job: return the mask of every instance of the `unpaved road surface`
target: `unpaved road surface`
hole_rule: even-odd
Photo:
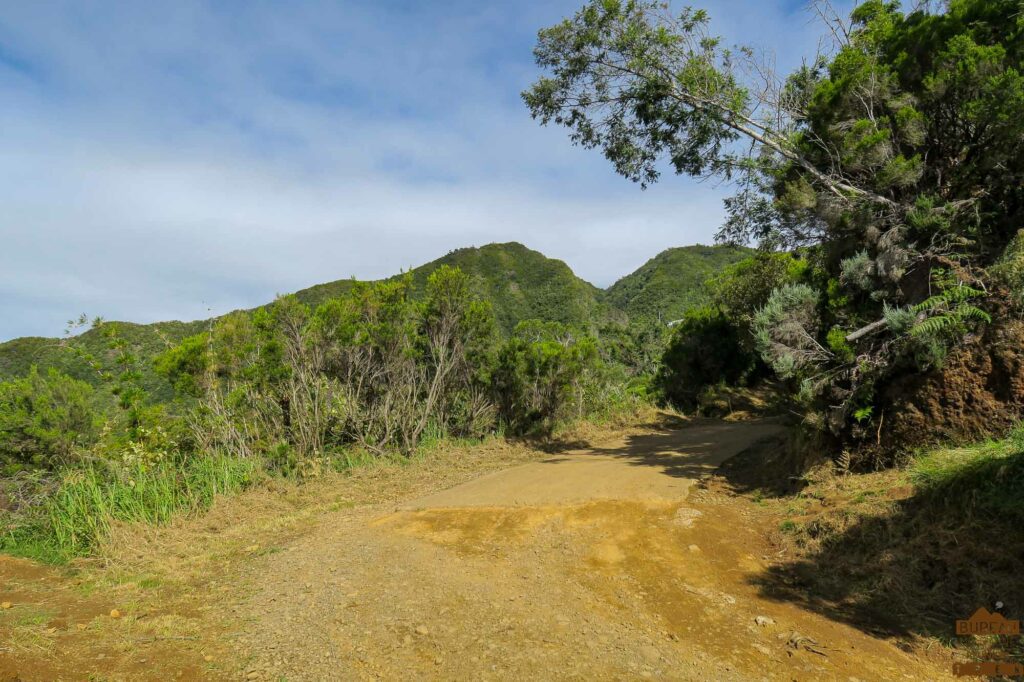
[[[906,653],[889,642],[790,603],[763,598],[754,583],[771,562],[763,517],[752,500],[695,483],[729,457],[776,431],[776,425],[752,423],[701,423],[623,436],[488,475],[427,496],[333,511],[277,551],[250,562],[236,578],[247,596],[222,614],[236,668],[224,674],[235,679],[292,680],[511,680],[558,679],[843,680],[946,679],[947,666]]]

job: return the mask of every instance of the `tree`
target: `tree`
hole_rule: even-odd
[[[586,386],[598,368],[599,360],[596,342],[593,338],[559,323],[528,320],[518,324],[513,335],[499,351],[493,386],[502,417],[513,433],[523,434],[533,432],[545,434],[550,433],[556,423],[576,410],[582,413]]]
[[[0,466],[9,472],[25,468],[51,469],[70,462],[78,449],[84,448],[95,440],[97,433],[97,417],[91,406],[92,390],[88,384],[71,378],[52,368],[43,374],[33,365],[26,377],[0,383]]]
[[[988,320],[988,314],[973,303],[952,314],[948,305],[923,305],[932,297],[984,291],[985,268],[998,260],[1019,226],[1024,200],[1024,79],[1024,29],[1017,0],[951,0],[944,11],[901,11],[897,2],[869,0],[856,8],[847,23],[830,16],[835,42],[832,57],[817,55],[787,78],[776,77],[750,49],[729,50],[707,32],[707,13],[688,9],[675,13],[665,4],[644,0],[592,0],[572,18],[540,32],[535,56],[546,73],[523,96],[535,119],[568,127],[573,142],[601,150],[621,174],[645,185],[659,179],[659,164],[666,162],[678,173],[702,177],[713,175],[736,182],[737,193],[726,202],[728,218],[718,237],[729,242],[759,241],[764,248],[809,247],[817,263],[806,284],[817,290],[819,320],[802,319],[809,334],[790,335],[791,349],[779,334],[762,348],[771,349],[769,362],[814,351],[823,405],[841,416],[828,422],[839,425],[864,398],[864,387],[886,380],[923,335],[944,330],[940,343],[957,344],[963,332]],[[898,308],[913,311],[916,334],[900,333],[885,322],[884,312]]]
[[[709,305],[689,310],[673,331],[673,335],[663,356],[656,383],[661,393],[667,401],[685,408],[692,407],[705,387],[723,383],[735,384],[743,380],[756,369],[756,356],[743,346],[740,329],[719,309]]]
[[[760,251],[754,255],[728,267],[718,275],[707,282],[714,305],[726,315],[739,332],[741,344],[748,348],[752,347],[751,327],[755,315],[766,303],[774,290],[788,284],[794,284],[806,277],[809,268],[807,260],[794,254]]]
[[[445,265],[432,272],[427,281],[422,328],[428,362],[429,385],[421,418],[414,435],[417,440],[431,418],[460,435],[480,435],[494,425],[494,407],[487,390],[497,333],[496,319],[490,303],[474,297],[471,278],[459,269]]]

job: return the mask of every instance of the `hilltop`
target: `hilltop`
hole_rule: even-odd
[[[605,300],[613,307],[624,312],[632,321],[655,320],[665,322],[680,318],[687,309],[707,302],[707,294],[702,284],[726,267],[752,255],[753,249],[729,245],[706,246],[695,245],[667,249],[648,261],[637,270],[614,283],[606,292]]]
[[[416,291],[421,293],[430,274],[443,265],[458,267],[476,280],[476,291],[492,304],[502,333],[509,334],[519,321],[532,318],[560,322],[593,330],[610,323],[625,324],[629,322],[678,318],[688,306],[704,303],[703,281],[724,267],[746,256],[751,250],[728,246],[691,246],[666,250],[604,291],[576,276],[568,265],[514,241],[457,249],[437,259],[391,278],[410,276]],[[33,364],[42,367],[55,367],[75,377],[92,382],[95,378],[85,364],[62,347],[58,338],[23,337],[0,344],[0,378],[24,375]],[[172,321],[149,324],[119,323],[119,332],[143,358],[149,358],[182,339],[208,328],[215,319],[186,322]],[[348,291],[357,280],[345,279],[315,285],[294,293],[301,302],[314,306]],[[142,384],[156,399],[170,399],[170,386],[147,369]],[[89,330],[80,336],[81,345],[88,351],[100,355],[107,344],[98,332]]]
[[[537,318],[590,328],[597,321],[617,315],[602,304],[603,292],[595,286],[577,277],[564,261],[550,258],[517,242],[509,242],[457,249],[440,258],[388,279],[394,279],[407,274],[412,277],[415,291],[422,292],[430,274],[443,265],[457,267],[478,281],[477,293],[492,304],[502,332],[509,333],[520,320]],[[346,292],[355,280],[348,279],[316,285],[296,292],[296,297],[304,303],[314,306]]]

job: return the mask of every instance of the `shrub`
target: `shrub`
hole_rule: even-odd
[[[410,454],[428,431],[436,435],[482,435],[494,427],[495,411],[489,387],[497,325],[490,304],[477,299],[468,276],[456,268],[442,266],[427,278],[423,300],[413,299],[412,277],[377,283],[356,283],[345,295],[325,302],[313,311],[292,297],[283,297],[267,308],[225,317],[207,334],[189,338],[157,359],[158,368],[182,393],[200,398],[191,418],[199,449],[242,457],[264,457],[284,471],[300,470],[306,462],[354,443],[378,455],[394,448]]]
[[[790,284],[774,290],[763,308],[756,313],[753,322],[754,338],[761,357],[780,377],[786,379],[795,377],[824,363],[833,355],[817,341],[817,337],[820,320],[817,310],[819,294],[807,284]]]
[[[662,359],[662,364],[656,379],[656,384],[662,396],[668,401],[684,407],[692,407],[703,390],[708,386],[721,383],[736,384],[746,379],[756,370],[757,360],[743,345],[739,331],[732,321],[717,308],[701,307],[689,310],[676,328]]]
[[[26,377],[0,383],[0,469],[9,474],[19,470],[36,468],[49,469],[71,461],[75,452],[94,441],[97,433],[97,416],[91,406],[92,390],[88,384],[71,378],[51,368],[46,374],[41,374],[34,365]]]
[[[755,313],[765,305],[772,291],[782,286],[798,282],[806,275],[808,268],[807,262],[791,253],[769,252],[762,251],[725,269],[722,274],[708,282],[715,305],[732,319],[741,332],[745,344]]]
[[[559,323],[529,320],[520,323],[512,336],[499,351],[493,379],[493,389],[501,417],[513,434],[550,433],[558,421],[574,413],[581,416],[585,411],[586,387],[594,382],[601,367],[595,339]]]

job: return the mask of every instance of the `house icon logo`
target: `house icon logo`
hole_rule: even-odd
[[[956,634],[961,636],[968,635],[1020,635],[1020,620],[1007,620],[1002,614],[989,612],[985,607],[976,610],[969,619],[956,621]]]

